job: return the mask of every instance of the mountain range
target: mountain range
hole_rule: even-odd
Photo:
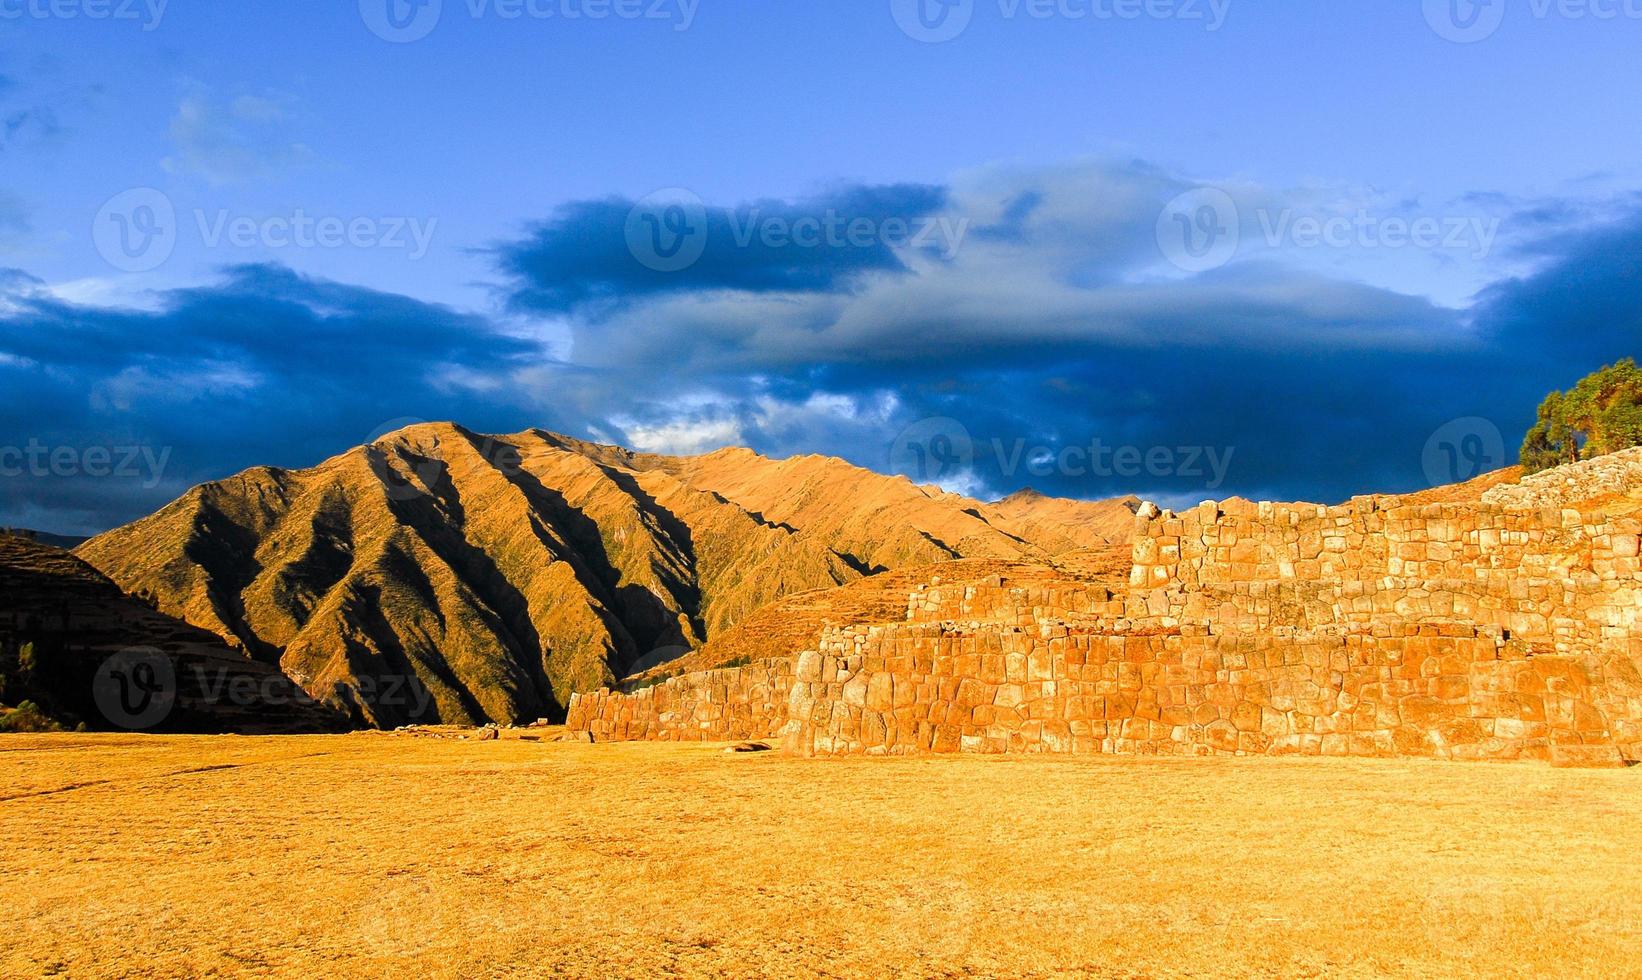
[[[305,470],[257,468],[194,489],[148,518],[95,537],[75,550],[80,557],[163,613],[211,631],[255,661],[277,667],[316,698],[365,725],[513,723],[561,714],[571,694],[604,687],[701,650],[778,600],[912,567],[960,559],[1048,562],[1095,560],[1128,541],[1139,500],[1068,501],[1026,491],[990,504],[816,455],[775,460],[738,447],[690,457],[640,453],[537,430],[486,436],[445,422],[402,429]]]

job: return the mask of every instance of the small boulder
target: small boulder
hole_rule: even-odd
[[[763,752],[770,751],[772,747],[764,742],[740,742],[723,750],[727,753],[740,753]]]

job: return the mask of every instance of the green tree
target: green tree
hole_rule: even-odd
[[[1538,420],[1525,436],[1520,455],[1524,470],[1529,473],[1642,445],[1642,371],[1630,357],[1592,373],[1566,392],[1552,392],[1539,407]]]

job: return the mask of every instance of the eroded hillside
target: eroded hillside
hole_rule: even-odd
[[[538,431],[487,437],[447,423],[403,429],[304,471],[259,468],[195,489],[149,518],[92,539],[77,552],[128,590],[153,596],[160,609],[229,638],[256,659],[277,664],[317,697],[343,690],[341,706],[365,723],[518,721],[556,713],[574,692],[592,690],[706,643],[769,603],[786,595],[841,585],[887,570],[963,558],[1045,561],[1060,553],[1103,548],[1132,524],[1133,500],[1072,505],[1037,497],[987,504],[821,457],[772,460],[739,448],[685,459],[637,453]],[[375,693],[396,684],[427,691],[426,704],[388,703]]]
[[[135,729],[164,732],[264,734],[339,731],[347,726],[344,717],[306,697],[273,665],[254,662],[225,647],[216,635],[166,616],[129,595],[67,550],[0,532],[0,705],[35,704],[44,720],[68,727],[83,725],[94,730]],[[137,689],[141,681],[152,684],[152,691]]]

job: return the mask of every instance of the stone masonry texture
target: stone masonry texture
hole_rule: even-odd
[[[1138,514],[1129,586],[1117,590],[1073,580],[943,583],[938,577],[910,594],[905,622],[829,626],[811,650],[735,668],[687,674],[632,693],[596,692],[572,700],[568,725],[599,740],[774,740],[798,754],[1059,753],[1419,756],[1449,759],[1541,759],[1564,765],[1615,765],[1642,761],[1642,514],[1642,449],[1571,467],[1476,502],[1407,505],[1395,498],[1363,497],[1338,507],[1224,501],[1173,514],[1148,505]]]

